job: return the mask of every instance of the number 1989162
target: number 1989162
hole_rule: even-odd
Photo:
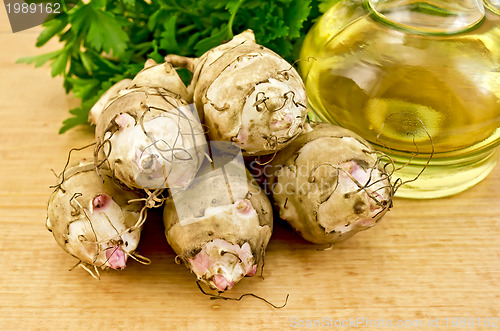
[[[61,13],[61,3],[38,3],[40,4],[32,3],[31,4],[25,3],[19,3],[17,2],[12,4],[7,2],[6,7],[8,14],[14,13],[15,14],[33,14],[37,13],[40,14],[45,13],[49,14],[56,13],[56,14]]]

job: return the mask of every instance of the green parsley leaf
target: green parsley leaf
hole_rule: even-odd
[[[45,28],[40,34],[37,39],[36,46],[40,47],[44,45],[53,37],[58,33],[59,33],[66,27],[68,23],[67,16],[64,14],[57,19],[53,19],[43,24]]]
[[[62,51],[54,58],[52,63],[51,64],[52,69],[51,73],[52,77],[56,77],[55,76],[64,74],[68,61],[68,53],[64,51]]]
[[[33,56],[23,57],[17,60],[16,63],[21,63],[34,64],[36,68],[37,67],[41,67],[44,64],[50,60],[55,58],[59,55],[64,51],[64,49],[60,49],[55,51],[39,55]]]
[[[124,52],[127,47],[127,44],[129,40],[129,36],[122,30],[129,23],[109,13],[101,11],[95,11],[90,26],[88,33],[88,44],[92,46],[96,49],[101,49],[105,52],[110,53],[111,51],[113,55],[118,57]]]
[[[160,35],[160,41],[159,46],[163,49],[167,49],[172,52],[176,52],[180,49],[176,39],[176,27],[177,15],[174,14],[168,17],[165,23],[163,24],[164,30]]]

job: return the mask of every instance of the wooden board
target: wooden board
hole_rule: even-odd
[[[311,325],[344,329],[348,326],[369,329],[385,326],[412,326],[406,329],[429,329],[437,323],[440,329],[452,328],[465,320],[462,329],[479,330],[487,323],[500,327],[500,198],[500,165],[480,184],[454,197],[424,201],[396,199],[394,208],[379,225],[323,252],[301,240],[286,226],[278,222],[266,255],[264,279],[257,277],[245,279],[227,295],[235,297],[252,292],[280,305],[289,293],[288,303],[284,309],[274,309],[263,302],[250,297],[243,298],[240,302],[211,300],[197,289],[194,276],[183,266],[174,264],[174,252],[167,246],[159,216],[154,213],[146,225],[139,251],[153,261],[149,267],[131,261],[125,271],[104,273],[98,282],[81,269],[67,271],[76,261],[61,250],[45,227],[46,203],[55,179],[51,170],[62,171],[69,148],[84,146],[93,140],[93,129],[79,128],[62,135],[57,133],[70,108],[78,104],[63,92],[61,78],[51,78],[49,66],[38,69],[13,62],[20,57],[56,49],[54,42],[41,50],[33,48],[40,28],[12,34],[5,13],[1,10],[0,23],[0,111],[2,115],[0,130],[0,330],[97,329],[198,329],[202,326],[209,330],[288,329]]]

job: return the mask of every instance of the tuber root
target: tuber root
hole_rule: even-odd
[[[68,253],[80,260],[81,266],[95,276],[87,266],[93,267],[98,274],[97,268],[108,269],[121,269],[125,268],[128,256],[133,256],[139,242],[141,228],[135,226],[140,220],[145,205],[141,202],[132,202],[130,201],[143,198],[139,193],[121,188],[113,180],[111,172],[103,167],[97,174],[93,161],[84,160],[66,169],[59,177],[60,183],[50,197],[48,202],[46,226],[52,233],[58,244]]]
[[[236,143],[242,150],[244,155],[258,155],[271,154],[281,149],[291,142],[303,130],[307,114],[306,105],[307,101],[305,88],[300,76],[292,66],[277,54],[255,42],[254,33],[250,30],[246,30],[228,42],[208,51],[199,58],[193,59],[172,55],[167,55],[166,60],[177,66],[182,66],[193,72],[193,79],[189,88],[201,118],[208,128],[208,137],[214,141],[230,141]]]
[[[270,174],[269,183],[273,199],[281,218],[286,220],[303,238],[311,242],[321,244],[330,244],[347,239],[356,233],[369,228],[376,224],[392,205],[394,189],[390,182],[390,176],[380,164],[381,159],[369,143],[349,130],[326,123],[312,124],[312,130],[302,134],[286,148],[278,153],[269,165],[271,169],[266,169],[266,173]]]
[[[161,189],[166,187],[183,188],[189,185],[202,163],[205,155],[206,141],[202,127],[195,109],[188,105],[184,98],[187,98],[187,90],[174,69],[169,63],[156,64],[150,59],[145,66],[129,84],[127,88],[120,90],[115,96],[102,96],[109,99],[97,103],[106,105],[102,111],[96,110],[92,118],[96,120],[96,135],[97,143],[95,153],[97,164],[107,163],[117,178],[130,188]]]
[[[231,163],[214,170],[206,171],[202,169],[201,173],[187,190],[175,192],[166,200],[164,212],[165,231],[168,242],[177,254],[177,260],[181,261],[203,282],[213,289],[220,291],[230,290],[242,277],[255,275],[259,263],[263,263],[264,253],[272,233],[272,207],[266,195],[260,189],[246,169],[242,161],[240,166],[236,167]]]

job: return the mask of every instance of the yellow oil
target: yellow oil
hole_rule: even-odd
[[[393,175],[409,182],[426,168],[416,181],[403,185],[397,192],[398,196],[416,198],[432,198],[455,194],[479,182],[493,169],[498,159],[500,139],[500,16],[487,12],[485,19],[472,31],[451,35],[429,35],[405,32],[373,19],[358,1],[340,1],[327,12],[308,34],[301,52],[302,63],[300,68],[305,81],[313,117],[345,127],[359,134],[395,160],[397,168],[403,167]]]

